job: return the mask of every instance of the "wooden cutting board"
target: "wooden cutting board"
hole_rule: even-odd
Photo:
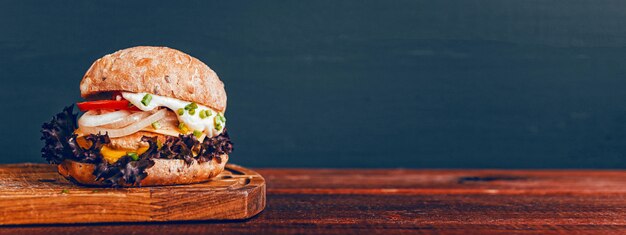
[[[9,164],[0,166],[0,224],[43,224],[121,222],[183,221],[184,220],[238,220],[252,217],[264,209],[266,200],[266,187],[264,178],[256,172],[237,165],[228,164],[225,171],[213,180],[206,183],[188,185],[115,189],[111,188],[102,188],[84,187],[72,184],[57,173],[55,166],[47,164]]]

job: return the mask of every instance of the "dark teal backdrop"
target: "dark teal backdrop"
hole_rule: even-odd
[[[80,100],[78,85],[85,71],[95,59],[119,49],[140,45],[164,45],[182,50],[204,61],[216,71],[225,83],[228,94],[228,127],[237,147],[231,161],[253,167],[350,167],[619,168],[626,167],[626,1],[588,0],[478,0],[380,1],[358,0],[336,1],[155,1],[0,1],[0,115],[0,162],[40,162],[39,126],[64,106]]]

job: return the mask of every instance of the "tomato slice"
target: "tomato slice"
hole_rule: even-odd
[[[136,107],[129,104],[131,103],[127,100],[99,100],[95,101],[91,101],[81,102],[77,103],[78,108],[82,111],[95,110],[102,109],[125,110],[133,110],[137,111],[140,110]]]

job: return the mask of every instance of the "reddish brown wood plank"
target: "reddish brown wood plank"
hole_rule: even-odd
[[[579,229],[591,231],[617,232],[626,228],[626,216],[623,203],[610,196],[598,196],[552,195],[546,196],[454,195],[338,195],[270,195],[267,210],[254,219],[243,222],[221,223],[207,222],[201,223],[136,225],[132,224],[118,225],[31,227],[18,227],[4,228],[6,233],[26,233],[30,234],[56,232],[80,233],[85,232],[109,232],[116,231],[122,233],[135,232],[153,234],[184,232],[205,233],[218,233],[224,231],[233,231],[257,233],[264,231],[280,231],[288,233],[319,233],[367,231],[389,232],[388,229],[399,231],[433,231],[448,230],[460,232],[476,229],[496,233],[504,232],[541,233],[572,231]]]
[[[485,234],[582,234],[586,233],[617,234],[626,234],[626,171],[533,171],[481,170],[354,170],[262,169],[257,171],[268,181],[268,204],[264,212],[250,220],[235,222],[204,221],[181,223],[129,224],[100,224],[85,226],[66,225],[48,226],[22,226],[0,227],[0,234],[98,233],[117,234],[211,233],[258,234],[266,233],[353,234],[414,233],[431,234],[435,233],[458,234],[478,233]]]
[[[344,169],[340,170],[326,169],[262,169],[258,171],[268,180],[269,190],[274,192],[289,193],[360,193],[365,194],[394,193],[438,193],[447,194],[458,193],[462,194],[473,193],[496,194],[530,194],[573,193],[577,194],[592,193],[626,193],[626,171],[612,170],[599,171],[595,170],[415,170],[399,169],[377,170],[364,170]]]

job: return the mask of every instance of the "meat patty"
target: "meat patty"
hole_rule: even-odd
[[[115,138],[110,138],[111,144],[110,142],[109,146],[116,149],[137,149],[140,147],[148,146],[148,143],[140,140],[144,136],[152,137],[156,136],[161,143],[165,142],[166,135],[143,131],[140,131],[133,134],[126,136]]]

